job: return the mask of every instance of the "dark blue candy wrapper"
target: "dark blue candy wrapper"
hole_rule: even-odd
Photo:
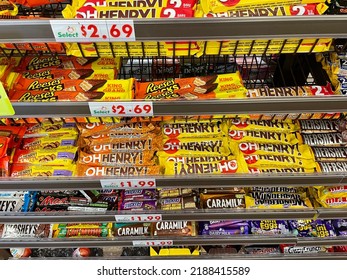
[[[319,220],[302,220],[288,221],[289,225],[292,232],[299,237],[331,237],[336,236],[336,233],[331,223],[331,221],[327,220],[323,220],[317,219]]]
[[[233,221],[229,220],[227,221],[213,221],[201,222],[200,225],[200,234],[203,235],[226,235],[245,234],[249,234],[249,226],[247,222],[243,221]]]
[[[337,234],[337,235],[342,236],[340,235],[347,236],[347,219],[338,219],[336,220],[332,220],[332,224]]]

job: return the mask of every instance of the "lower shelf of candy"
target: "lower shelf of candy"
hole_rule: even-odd
[[[42,248],[37,249],[31,248],[13,248],[6,251],[7,257],[11,259],[25,258],[38,259],[126,259],[134,260],[156,258],[175,259],[179,258],[210,259],[216,258],[229,259],[347,259],[347,246],[300,246],[281,244],[282,245],[256,246],[237,246],[229,245],[197,246],[163,247],[119,247],[81,248],[54,248],[56,249]]]

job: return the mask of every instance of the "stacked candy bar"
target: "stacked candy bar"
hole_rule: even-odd
[[[11,177],[26,177],[49,176],[75,176],[75,166],[74,162],[76,157],[77,147],[78,131],[75,124],[71,124],[60,122],[47,123],[35,124],[26,126],[27,129],[24,136],[19,145],[14,151],[11,158],[12,163],[11,172]]]
[[[78,162],[78,176],[85,176],[89,177],[102,176],[128,176],[157,175],[160,171],[155,154],[156,151],[161,150],[162,144],[162,137],[160,134],[160,130],[156,123],[139,123],[101,123],[79,124],[80,138],[79,142],[81,150]]]
[[[169,121],[161,123],[163,136],[163,150],[158,153],[160,161],[160,165],[164,168],[164,175],[184,175],[205,174],[222,174],[243,173],[247,172],[247,167],[243,161],[239,161],[237,155],[232,154],[228,144],[227,129],[228,123],[221,120],[213,119],[212,120],[188,121]]]
[[[317,207],[332,208],[346,208],[347,206],[347,186],[328,186],[326,187],[321,186],[315,187],[313,187],[315,188],[310,190],[314,198],[317,205],[316,204]]]

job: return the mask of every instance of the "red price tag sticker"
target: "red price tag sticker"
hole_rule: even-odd
[[[132,20],[113,20],[109,21],[105,20],[97,20],[89,19],[87,20],[50,20],[51,27],[54,35],[57,42],[107,42],[122,41],[120,42],[129,41],[136,41],[134,24]]]
[[[106,23],[108,29],[109,39],[110,42],[117,41],[125,42],[126,41],[134,41],[136,40],[135,33],[134,22],[131,20],[107,20]]]
[[[133,214],[131,215],[115,215],[115,218],[116,222],[121,223],[128,223],[147,222],[157,222],[162,221],[162,215],[160,214]]]
[[[143,247],[160,246],[173,246],[173,240],[140,240],[136,241],[133,241],[133,246],[139,247]]]
[[[143,179],[104,179],[100,180],[100,181],[102,188],[107,189],[155,189],[156,187],[156,180],[153,178],[147,178]]]
[[[138,117],[142,116],[144,117],[153,116],[153,102],[144,102],[90,102],[88,103],[90,110],[92,116],[96,116],[100,117],[102,116],[107,117],[105,116],[116,117],[134,117],[138,116]]]

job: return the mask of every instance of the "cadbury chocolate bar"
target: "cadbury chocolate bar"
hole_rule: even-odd
[[[194,221],[164,221],[160,222],[157,222],[153,224],[153,236],[195,236],[196,234],[196,225]]]
[[[235,208],[245,208],[245,195],[240,193],[217,194],[207,194],[201,193],[200,196],[200,202],[201,208],[206,209],[216,209]]]
[[[259,221],[250,221],[251,233],[254,234],[267,235],[271,235],[282,234],[280,235],[290,234],[291,232],[288,225],[287,221],[277,220],[261,220]]]
[[[150,236],[151,234],[151,223],[129,223],[131,224],[125,223],[115,223],[114,226],[113,231],[115,236]]]

